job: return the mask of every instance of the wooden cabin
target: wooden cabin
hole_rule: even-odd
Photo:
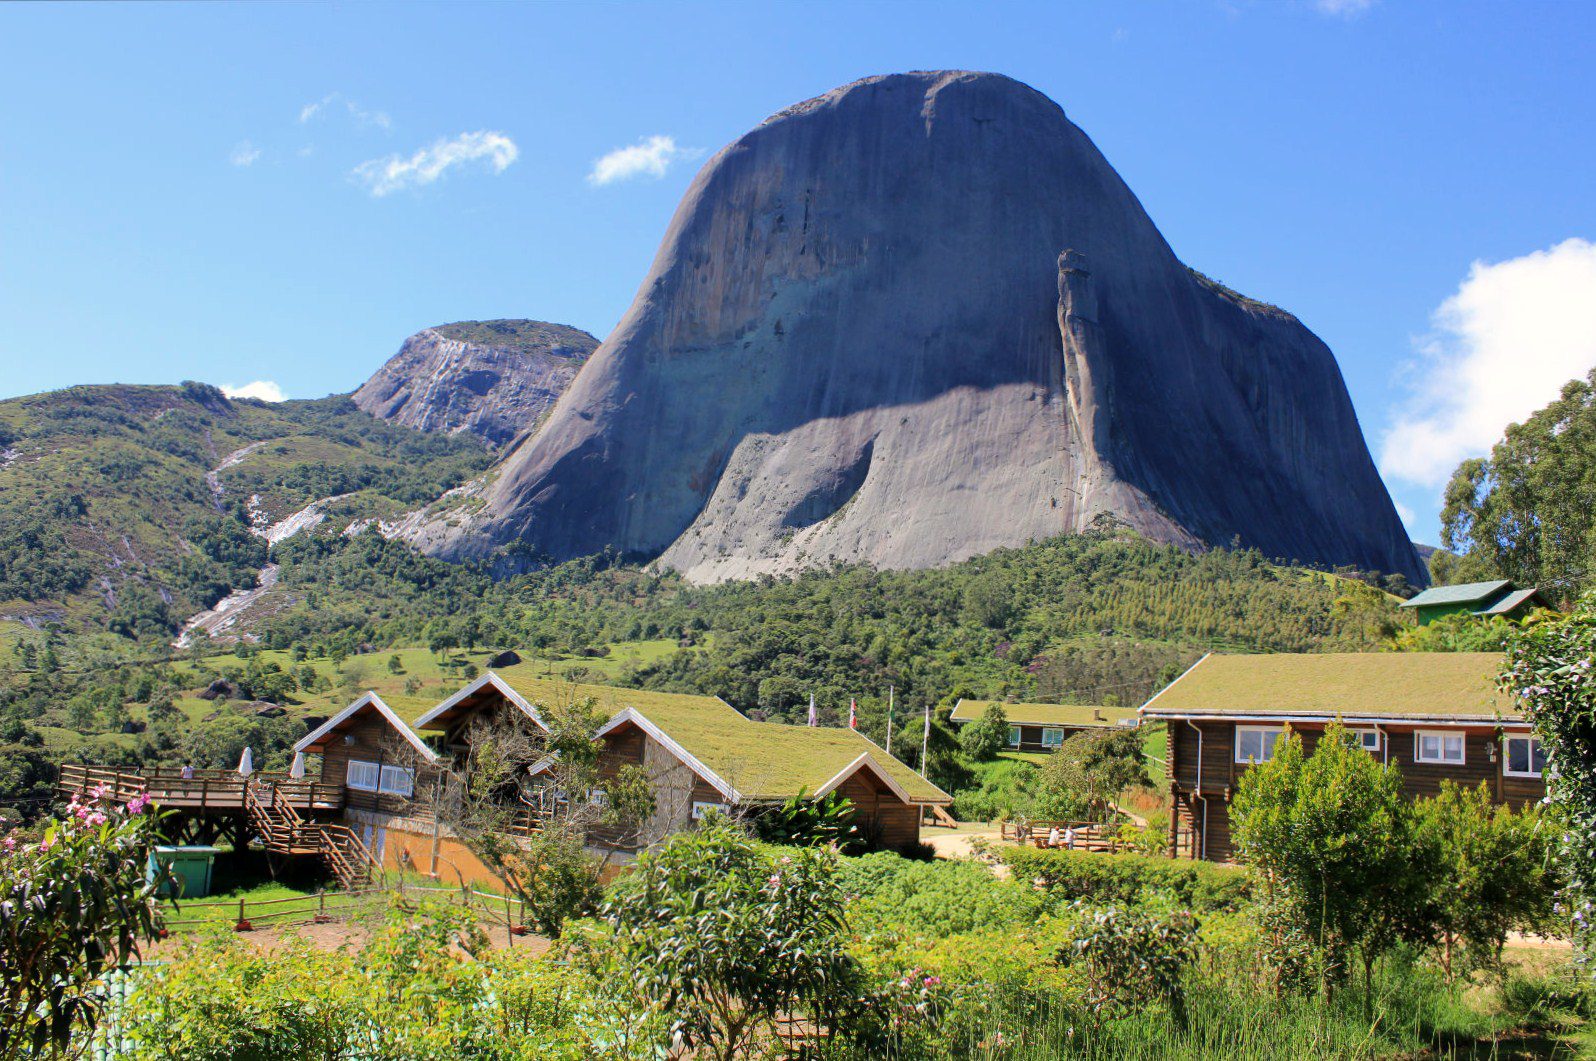
[[[1527,722],[1495,684],[1503,658],[1497,653],[1329,653],[1323,654],[1207,655],[1140,708],[1144,721],[1164,721],[1168,731],[1167,773],[1173,798],[1169,842],[1172,856],[1227,861],[1234,859],[1229,809],[1240,778],[1254,763],[1267,761],[1288,725],[1310,752],[1331,721],[1340,720],[1370,755],[1399,767],[1405,791],[1414,798],[1437,795],[1443,778],[1470,787],[1486,782],[1495,801],[1520,806],[1544,797],[1546,757]]]
[[[1136,708],[1032,703],[1011,703],[987,700],[959,699],[948,720],[956,729],[977,721],[994,705],[1003,710],[1009,729],[1006,746],[1009,750],[1025,752],[1053,752],[1069,737],[1079,732],[1137,725],[1139,716]]]
[[[381,864],[482,881],[490,875],[431,813],[444,775],[438,767],[467,755],[477,723],[524,726],[535,739],[548,731],[538,705],[591,698],[608,721],[600,728],[600,777],[614,777],[626,765],[642,766],[650,776],[657,810],[639,832],[624,836],[597,835],[601,846],[624,857],[694,823],[710,807],[747,810],[802,794],[818,798],[836,790],[853,801],[862,830],[880,847],[906,849],[918,844],[921,815],[926,807],[947,805],[951,798],[857,732],[843,729],[795,727],[752,721],[718,698],[556,682],[490,671],[442,702],[424,710],[396,711],[375,694],[367,694],[302,740],[295,751],[320,756],[320,785],[341,790],[342,815]],[[538,828],[537,811],[529,807],[515,818],[511,831],[529,832]]]

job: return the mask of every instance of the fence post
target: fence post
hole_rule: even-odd
[[[241,897],[239,900],[238,925],[241,926],[245,923],[245,900]]]

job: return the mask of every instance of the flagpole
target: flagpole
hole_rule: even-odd
[[[931,707],[929,702],[926,703],[924,727],[922,742],[922,753],[920,767],[921,778],[926,778],[929,733],[931,722]]]
[[[886,752],[890,757],[892,748],[892,739],[894,715],[894,687],[889,684],[889,706],[887,720]]]

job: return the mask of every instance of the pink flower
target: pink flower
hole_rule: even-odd
[[[148,793],[141,793],[128,802],[127,807],[128,813],[136,815],[142,814],[149,805],[151,801]]]
[[[0,842],[6,851],[13,851],[16,847],[16,841],[14,837],[7,836]]]
[[[107,784],[101,783],[91,790],[90,796],[95,800],[103,799],[108,794],[109,790]]]
[[[88,816],[85,823],[92,827],[96,827],[105,824],[108,820],[106,815],[97,811]]]

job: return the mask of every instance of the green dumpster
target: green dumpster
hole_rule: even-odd
[[[220,849],[212,846],[157,846],[150,856],[147,879],[154,880],[161,869],[168,869],[175,879],[162,888],[162,895],[174,895],[180,898],[200,898],[210,893],[213,860]]]

